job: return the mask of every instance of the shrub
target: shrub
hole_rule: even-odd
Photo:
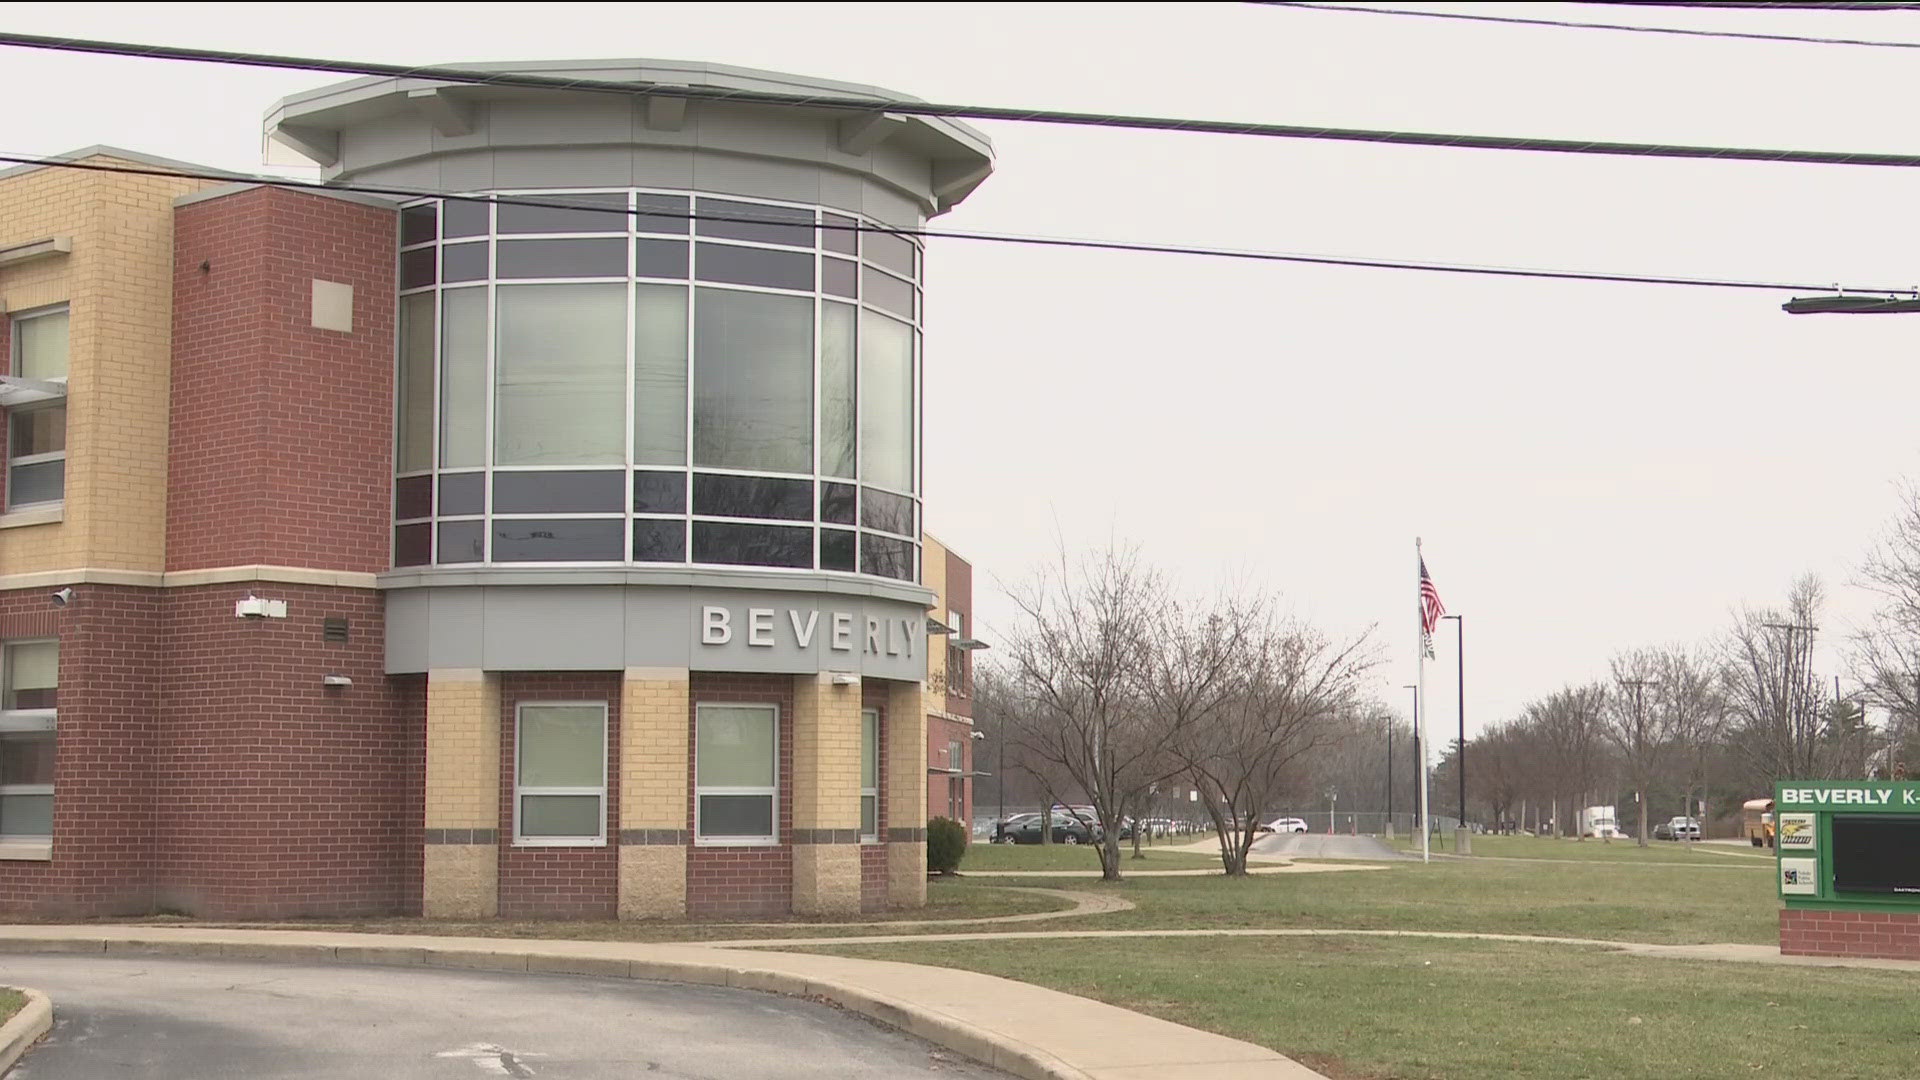
[[[929,820],[927,829],[928,835],[927,847],[929,872],[944,874],[952,874],[957,870],[964,856],[969,840],[967,830],[961,823],[946,817],[935,817]]]

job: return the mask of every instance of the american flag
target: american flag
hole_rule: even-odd
[[[1430,658],[1434,656],[1432,636],[1437,623],[1445,613],[1445,608],[1431,579],[1422,556],[1420,563],[1419,595],[1424,649],[1426,656]]]

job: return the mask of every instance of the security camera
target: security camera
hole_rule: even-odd
[[[65,587],[51,594],[50,599],[54,607],[66,607],[73,599],[76,593],[71,587]]]

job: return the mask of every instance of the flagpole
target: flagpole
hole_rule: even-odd
[[[1431,826],[1429,816],[1428,770],[1425,758],[1428,746],[1426,729],[1427,711],[1425,700],[1425,669],[1426,649],[1425,604],[1420,592],[1422,582],[1421,573],[1424,566],[1420,538],[1416,536],[1416,651],[1417,659],[1416,700],[1417,745],[1421,748],[1417,771],[1422,862],[1430,862]]]

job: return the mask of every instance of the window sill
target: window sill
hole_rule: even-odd
[[[57,504],[43,507],[29,507],[0,513],[0,529],[5,529],[59,523],[64,520],[64,504]]]
[[[0,860],[31,861],[51,861],[51,841],[0,841]]]
[[[510,846],[516,848],[538,849],[543,848],[604,848],[608,846],[606,838],[581,837],[583,838],[514,838]]]
[[[701,848],[734,848],[779,847],[781,842],[775,837],[751,838],[707,838],[695,837],[693,846]]]

